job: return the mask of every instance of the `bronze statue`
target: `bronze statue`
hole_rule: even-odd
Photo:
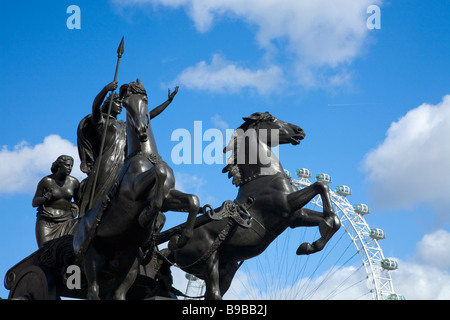
[[[93,103],[92,112],[80,121],[77,132],[78,140],[78,149],[81,162],[80,169],[89,176],[82,183],[82,199],[80,211],[82,217],[85,211],[103,198],[111,187],[123,165],[126,154],[126,124],[122,121],[117,120],[118,115],[121,113],[122,109],[121,101],[118,94],[113,92],[118,86],[115,80],[102,89],[96,97]],[[150,112],[150,119],[153,119],[166,109],[173,100],[178,91],[178,86],[172,94],[169,89],[168,99]],[[101,141],[105,132],[105,141],[102,151],[101,148]],[[109,104],[111,107],[109,115],[109,121],[107,121]],[[108,97],[103,103],[108,92],[112,92]],[[94,170],[98,171],[97,175],[91,174]],[[89,196],[94,193],[93,199]],[[98,158],[100,161],[96,162]],[[99,157],[101,151],[101,157]]]
[[[127,156],[122,169],[113,186],[109,191],[107,199],[100,202],[90,209],[80,221],[74,235],[74,248],[76,256],[82,256],[82,263],[88,286],[87,299],[99,299],[98,274],[111,263],[115,264],[115,273],[116,282],[111,291],[110,299],[125,299],[128,290],[133,284],[138,273],[140,248],[145,245],[154,232],[154,223],[158,217],[160,211],[185,211],[189,212],[187,226],[183,232],[181,243],[187,242],[192,235],[195,218],[199,211],[199,202],[196,196],[183,193],[174,189],[175,182],[172,170],[160,157],[157,150],[151,127],[147,104],[147,94],[140,80],[121,87],[120,94],[123,106],[127,109]],[[154,201],[161,197],[162,201],[156,212]],[[145,215],[146,225],[139,221],[141,216]],[[162,175],[165,179],[162,186],[158,183]]]
[[[70,176],[74,158],[62,155],[52,164],[52,174],[40,180],[32,205],[38,208],[36,235],[39,249],[10,269],[5,276],[5,286],[10,292],[10,298],[27,299],[56,299],[60,296],[94,299],[145,299],[157,293],[168,296],[181,293],[172,287],[170,267],[174,265],[206,281],[205,299],[220,299],[228,289],[241,262],[261,254],[286,228],[318,227],[321,237],[312,243],[302,243],[297,250],[297,254],[308,255],[321,250],[340,227],[340,222],[333,210],[327,185],[319,181],[299,191],[292,183],[271,148],[281,144],[298,145],[306,135],[300,127],[280,120],[268,113],[255,113],[244,119],[244,123],[236,130],[224,152],[232,151],[228,164],[223,170],[239,189],[235,201],[227,200],[216,210],[206,204],[202,209],[197,196],[176,190],[173,169],[159,156],[150,121],[165,110],[178,92],[177,86],[172,94],[169,88],[168,100],[149,112],[147,92],[140,80],[121,86],[119,94],[113,92],[118,88],[117,74],[121,56],[124,52],[124,38],[117,51],[118,58],[114,80],[103,88],[94,100],[91,113],[80,122],[77,133],[81,170],[89,176],[80,184],[76,178]],[[84,288],[77,290],[68,289],[64,275],[68,266],[74,264],[81,266]],[[164,213],[169,211],[188,212],[186,223],[162,232],[165,219]],[[316,195],[320,195],[323,206],[322,212],[304,208]],[[123,106],[126,110],[126,121],[117,120]],[[156,246],[168,241],[168,248],[160,251]]]
[[[287,144],[298,145],[305,135],[304,131],[298,126],[284,122],[267,113],[256,113],[244,119],[244,123],[237,131],[241,133],[233,135],[229,144],[224,151],[232,150],[229,163],[223,170],[239,189],[237,197],[234,201],[225,201],[221,207],[214,210],[205,208],[203,213],[211,219],[199,219],[192,238],[182,249],[170,244],[178,239],[176,228],[162,232],[157,239],[158,244],[170,239],[168,248],[172,251],[163,259],[165,263],[175,264],[186,272],[205,280],[206,286],[205,299],[221,299],[228,289],[241,262],[261,254],[275,238],[287,228],[318,226],[321,237],[313,243],[304,243],[299,246],[296,254],[307,255],[322,250],[331,237],[340,227],[340,221],[333,209],[327,184],[317,182],[301,190],[297,189],[286,175],[279,160],[270,149],[278,144]],[[323,212],[302,208],[317,195],[320,195],[323,205]],[[255,162],[249,161],[252,144],[257,146],[257,158]],[[273,141],[271,133],[260,139],[261,132],[270,133],[273,129],[278,131],[278,141]],[[270,161],[263,160],[260,155],[269,155]],[[255,135],[246,135],[250,130],[254,130]]]
[[[74,218],[78,216],[78,196],[79,182],[75,177],[69,176],[72,170],[74,159],[70,156],[60,155],[52,165],[51,170],[52,174],[43,178],[39,183],[34,197],[32,203],[32,207],[37,207],[36,236],[38,247],[41,248],[43,244],[51,240],[68,234],[72,234],[78,221]]]

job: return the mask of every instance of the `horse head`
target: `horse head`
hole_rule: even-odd
[[[260,132],[263,130],[267,130],[267,135],[259,135],[260,139],[264,139],[267,137],[266,143],[272,147],[274,147],[280,144],[286,144],[290,143],[297,146],[305,137],[305,133],[303,129],[296,125],[282,121],[267,112],[262,113],[258,112],[242,119],[246,122],[240,127],[254,128]]]
[[[258,112],[242,119],[245,121],[233,134],[224,152],[233,151],[228,161],[229,164],[223,169],[223,173],[229,171],[229,177],[233,176],[233,183],[238,186],[258,175],[262,175],[261,168],[270,169],[265,171],[267,175],[270,174],[283,171],[278,159],[271,150],[272,147],[276,147],[280,144],[287,144],[298,145],[305,136],[303,129],[296,125],[282,121],[267,112],[263,113]]]
[[[156,146],[150,122],[150,116],[148,110],[148,99],[146,91],[141,81],[137,78],[136,82],[130,82],[132,83],[122,85],[120,89],[120,97],[123,106],[127,112],[127,140],[129,153],[137,151],[146,151],[150,153],[157,153]]]

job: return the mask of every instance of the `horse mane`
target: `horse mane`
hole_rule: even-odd
[[[130,82],[129,84],[125,84],[120,87],[119,93],[120,98],[123,98],[124,95],[129,94],[141,94],[147,96],[146,90],[145,89],[140,79],[137,79],[136,82]]]
[[[238,133],[245,133],[248,129],[253,128],[258,124],[262,122],[274,119],[274,118],[270,113],[266,112],[263,113],[257,112],[250,115],[252,116],[242,118],[245,122],[239,127],[234,131],[227,146],[224,148],[223,152],[226,153],[231,150],[232,154],[230,156],[227,161],[228,164],[223,168],[222,173],[228,172],[228,178],[233,178],[232,183],[237,186],[241,185],[242,181],[242,174],[240,165],[238,163],[238,158],[239,149],[241,145],[242,141],[246,136]]]

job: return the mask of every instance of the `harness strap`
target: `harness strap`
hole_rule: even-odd
[[[236,225],[235,221],[229,218],[228,217],[228,222],[224,229],[222,230],[213,242],[211,246],[206,250],[200,258],[196,260],[192,263],[188,265],[183,266],[177,265],[176,266],[182,269],[188,268],[193,266],[198,263],[207,261],[211,255],[215,252],[226,238],[228,235],[232,227],[236,226]],[[175,263],[171,261],[166,257],[158,252],[157,252],[160,257],[161,257],[172,266],[176,264]]]

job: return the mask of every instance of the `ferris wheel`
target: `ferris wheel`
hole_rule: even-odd
[[[366,204],[359,203],[352,205],[348,198],[352,193],[351,188],[345,185],[337,185],[333,192],[330,187],[330,196],[335,212],[341,220],[341,228],[321,252],[308,256],[298,256],[294,254],[296,246],[305,241],[310,241],[317,237],[317,228],[304,228],[286,231],[261,255],[245,262],[237,273],[229,290],[223,298],[240,299],[343,299],[404,300],[405,297],[396,293],[390,273],[398,268],[398,262],[394,259],[385,257],[379,243],[387,236],[381,228],[370,228],[364,217],[371,212]],[[288,170],[284,171],[291,179],[292,184],[301,189],[311,185],[311,171],[305,168],[296,169],[296,177],[292,178]],[[186,296],[195,297],[201,296],[205,290],[203,281],[187,274]],[[317,195],[308,206],[312,209],[321,211],[322,207],[321,197]],[[316,174],[316,180],[329,184],[333,183],[331,176],[325,173]]]

